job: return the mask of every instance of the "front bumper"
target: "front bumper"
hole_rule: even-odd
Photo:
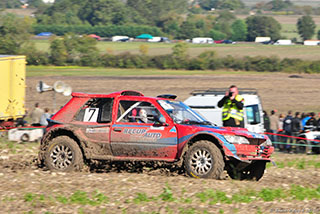
[[[233,144],[232,148],[230,146],[223,148],[225,149],[225,153],[227,157],[232,157],[242,161],[249,160],[265,160],[270,161],[271,154],[274,152],[274,147],[272,146],[249,145],[246,144]]]

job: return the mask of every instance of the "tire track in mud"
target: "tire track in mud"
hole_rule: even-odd
[[[113,173],[126,175],[127,174],[149,176],[155,176],[163,179],[171,177],[188,178],[183,168],[177,166],[164,163],[148,162],[127,162],[93,161],[86,166],[80,173],[96,175],[101,174],[108,174]],[[318,180],[320,176],[320,169],[308,168],[302,170],[291,167],[281,168],[273,166],[267,168],[265,174],[259,183],[259,185],[274,187],[281,186],[289,186],[293,184],[305,186],[313,186],[319,184]],[[30,171],[48,171],[48,169],[40,164],[36,155],[30,155],[22,155],[0,156],[0,172],[3,173],[7,172],[12,173],[30,173]],[[228,177],[225,171],[221,180],[229,184],[232,179]]]

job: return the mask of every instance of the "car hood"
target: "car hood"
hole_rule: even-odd
[[[197,131],[204,132],[211,132],[218,133],[222,135],[234,135],[243,136],[247,138],[263,139],[267,139],[268,138],[266,135],[252,132],[249,131],[245,128],[235,127],[222,127],[207,125],[195,125],[193,126],[199,130]]]

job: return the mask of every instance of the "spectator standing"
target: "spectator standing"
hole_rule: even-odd
[[[264,126],[265,132],[270,132],[270,119],[266,111],[263,111]]]
[[[31,113],[30,115],[32,122],[32,126],[41,126],[40,121],[41,117],[44,112],[44,110],[40,108],[39,103],[35,103],[35,107]]]
[[[279,117],[278,121],[279,127],[279,128],[278,132],[282,132],[283,130],[283,123],[285,116],[284,118],[284,114],[280,114]]]
[[[302,129],[305,130],[306,122],[311,118],[310,113],[307,113],[305,117],[303,117],[303,119],[301,121]]]
[[[49,108],[45,108],[44,112],[41,117],[40,120],[40,125],[43,126],[47,126],[48,124],[47,118],[48,119],[51,117],[50,110]]]
[[[243,117],[243,113],[244,99],[243,97],[239,95],[238,89],[235,85],[231,85],[229,88],[226,92],[224,97],[218,102],[218,106],[219,108],[223,107],[222,112],[222,116],[223,126],[236,127],[244,127]]]
[[[301,123],[300,112],[296,112],[295,115],[295,116],[292,120],[292,136],[297,137],[301,131]],[[297,140],[296,138],[293,138],[293,144],[295,144]]]
[[[284,134],[288,136],[292,136],[292,119],[293,119],[292,115],[292,111],[288,111],[288,113],[283,122],[283,126]],[[286,147],[287,152],[291,152],[291,147],[290,143],[292,142],[292,138],[288,137],[286,137],[286,144],[287,142],[285,149]]]
[[[270,133],[276,134],[278,132],[279,128],[279,120],[277,116],[276,115],[276,111],[274,110],[271,111],[270,122]],[[277,142],[277,140],[278,140],[276,135],[270,135],[270,138],[272,142]],[[278,147],[277,145],[276,147]]]
[[[310,118],[311,119],[307,120],[305,127],[307,129],[311,130],[315,130],[317,127],[317,121],[315,117],[315,113],[313,112],[311,112],[310,114]]]

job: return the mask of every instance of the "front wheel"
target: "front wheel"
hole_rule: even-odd
[[[84,162],[83,161],[83,156],[81,151],[77,143],[72,139],[66,136],[61,136],[54,138],[49,144],[48,148],[45,153],[45,161],[44,159],[45,164],[48,168],[49,169],[55,171],[62,171],[64,172],[81,170],[83,166]]]
[[[209,178],[220,179],[223,172],[224,166],[224,162],[222,154],[219,148],[213,143],[209,141],[203,140],[195,143],[189,148],[184,158],[184,166],[186,171],[189,176],[199,178]]]

